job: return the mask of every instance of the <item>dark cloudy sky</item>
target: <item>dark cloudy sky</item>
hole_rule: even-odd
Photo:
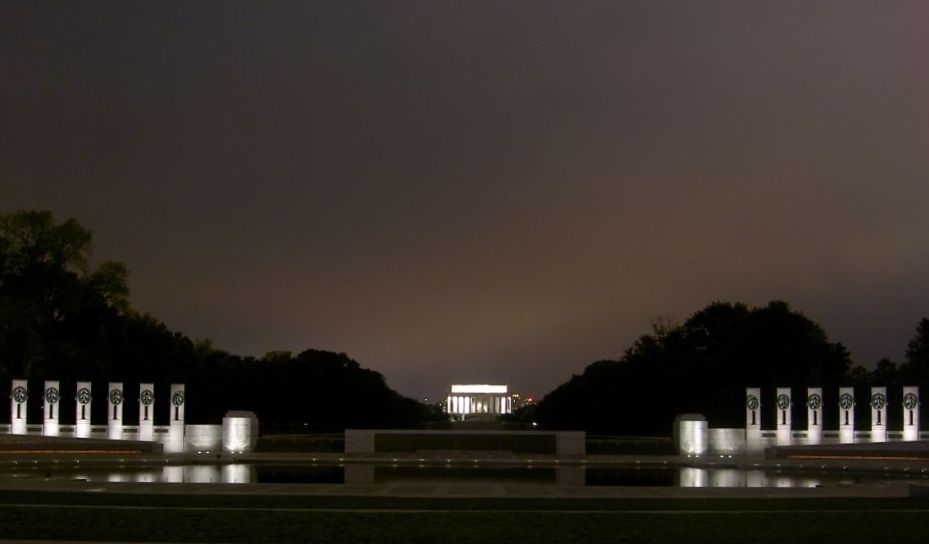
[[[884,356],[899,360],[919,318],[929,311],[929,2],[702,1],[572,1],[90,2],[0,1],[0,214],[20,209],[51,209],[59,219],[74,217],[95,232],[97,258],[121,259],[130,266],[133,305],[194,338],[212,338],[217,346],[243,355],[311,347],[346,352],[406,394],[435,396],[453,382],[499,382],[540,396],[599,358],[616,357],[660,315],[681,321],[715,299],[759,305],[780,298],[815,319],[865,366]]]

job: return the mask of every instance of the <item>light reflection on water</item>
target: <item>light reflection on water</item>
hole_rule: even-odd
[[[801,476],[794,476],[779,474],[770,474],[760,470],[745,470],[730,468],[709,469],[689,467],[679,467],[678,472],[678,487],[776,487],[784,488],[801,487],[816,487],[822,485],[822,479],[805,475]]]
[[[238,464],[206,464],[151,467],[126,467],[80,471],[60,468],[53,471],[31,470],[3,473],[0,478],[59,479],[98,482],[183,483],[218,483],[233,484],[266,483],[387,484],[409,482],[443,484],[466,483],[506,483],[526,485],[627,486],[681,487],[769,487],[808,488],[850,478],[848,474],[809,473],[789,474],[732,468],[662,467],[645,468],[637,467],[587,468],[581,467],[536,468],[520,467],[415,466],[333,465],[258,465]]]

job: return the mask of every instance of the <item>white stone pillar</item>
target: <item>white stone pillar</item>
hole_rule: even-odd
[[[124,389],[123,391],[123,382],[110,382],[108,385],[108,402],[107,425],[107,435],[109,439],[117,440],[122,438]]]
[[[919,397],[919,390],[918,386],[905,386],[903,389],[903,397],[902,401],[903,407],[903,439],[906,441],[915,441],[919,439],[919,408],[920,404]]]
[[[11,434],[23,435],[27,433],[27,411],[28,385],[26,380],[13,380],[11,392]]]
[[[760,443],[762,438],[761,427],[761,392],[760,388],[746,388],[746,441],[750,443],[756,444]]]
[[[61,397],[59,385],[59,381],[52,381],[46,380],[44,385],[43,394],[43,436],[58,436],[60,428],[59,413],[59,404]]]
[[[887,427],[886,423],[887,415],[887,407],[886,387],[872,387],[870,399],[871,415],[871,442],[885,442],[887,439]]]
[[[75,399],[76,403],[75,420],[74,436],[78,438],[89,438],[91,431],[91,414],[92,386],[92,382],[77,382]]]
[[[139,406],[139,416],[138,439],[142,441],[152,441],[154,437],[154,384],[150,383],[140,383]]]
[[[791,389],[789,388],[776,388],[776,407],[777,411],[776,415],[777,419],[776,426],[776,439],[778,445],[788,445],[791,443],[792,421],[792,408]]]
[[[854,411],[855,405],[854,388],[850,387],[840,387],[838,404],[839,410],[839,437],[840,443],[854,443]]]
[[[822,440],[822,409],[823,405],[822,398],[822,389],[818,387],[812,387],[807,389],[807,444],[820,444]]]
[[[168,437],[168,441],[165,448],[166,452],[178,452],[183,451],[184,445],[184,425],[186,397],[184,384],[171,384],[170,411],[170,423]]]

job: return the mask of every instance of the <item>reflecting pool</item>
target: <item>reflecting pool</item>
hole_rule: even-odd
[[[898,479],[927,480],[927,474],[903,474],[897,475],[838,472],[794,472],[731,468],[704,468],[689,466],[547,467],[507,466],[492,467],[452,465],[299,464],[294,465],[229,463],[150,466],[95,467],[90,469],[76,465],[16,467],[0,472],[0,479],[65,480],[99,482],[221,483],[226,484],[270,483],[281,484],[383,484],[406,483],[450,484],[465,483],[539,485],[688,487],[696,488],[713,487],[768,487],[807,488],[830,484]]]

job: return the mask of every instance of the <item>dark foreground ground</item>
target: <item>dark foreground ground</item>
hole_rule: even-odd
[[[821,542],[864,543],[904,541],[923,541],[929,522],[929,501],[909,498],[758,498],[690,499],[453,498],[127,494],[20,490],[0,492],[0,526],[3,539],[156,542],[418,542],[427,543],[488,542],[571,542],[790,543]]]

